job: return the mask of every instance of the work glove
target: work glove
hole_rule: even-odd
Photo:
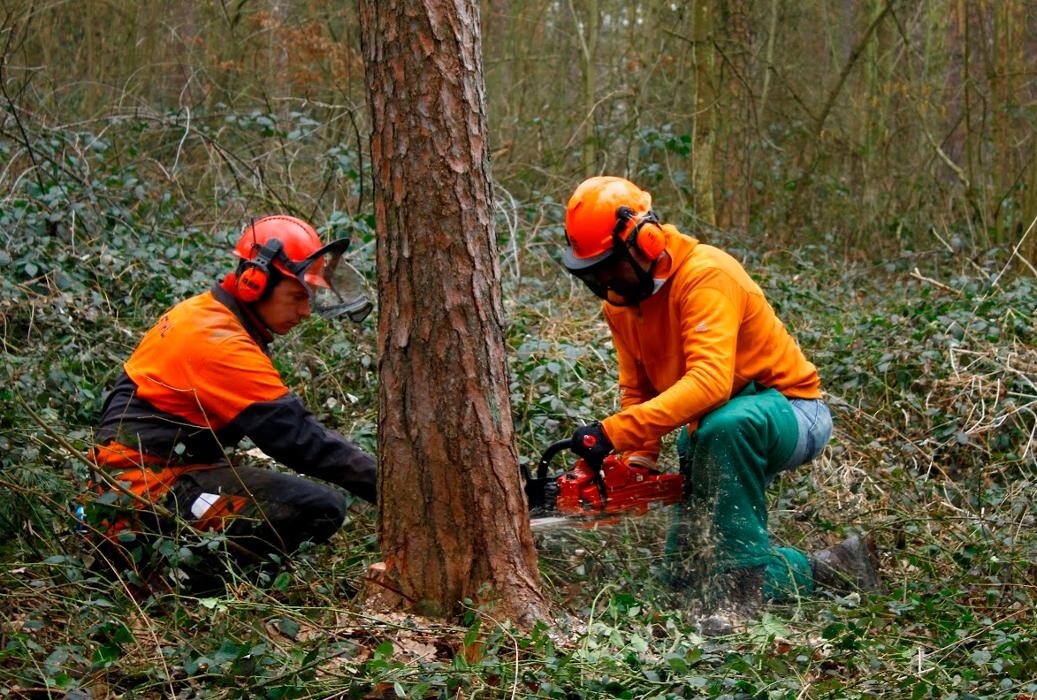
[[[570,449],[574,453],[585,460],[589,467],[596,472],[600,472],[604,460],[613,450],[613,445],[605,433],[600,422],[581,427],[575,431],[572,437]]]

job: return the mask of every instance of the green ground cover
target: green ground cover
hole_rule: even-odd
[[[1037,278],[1010,265],[1010,250],[965,254],[936,236],[928,249],[904,250],[887,260],[809,231],[798,248],[773,251],[743,235],[702,231],[744,261],[819,368],[837,421],[828,451],[812,466],[785,476],[773,491],[772,518],[776,538],[811,550],[838,540],[851,527],[875,532],[881,548],[887,592],[770,608],[748,634],[705,641],[695,631],[686,603],[657,581],[666,513],[652,514],[598,530],[555,531],[537,536],[544,578],[558,618],[526,633],[471,614],[451,626],[401,616],[371,615],[354,600],[368,564],[376,560],[375,513],[359,503],[331,545],[307,551],[262,580],[239,578],[224,597],[198,600],[175,593],[134,596],[132,580],[104,580],[92,568],[70,508],[84,487],[88,466],[81,459],[106,390],[139,335],[172,302],[203,289],[230,265],[228,242],[241,224],[219,213],[249,208],[312,213],[285,169],[261,182],[237,181],[229,165],[198,166],[197,149],[236,153],[252,139],[281,139],[293,160],[307,157],[314,182],[333,177],[336,187],[359,188],[356,157],[321,133],[319,115],[296,113],[278,122],[263,114],[195,115],[198,141],[191,171],[164,177],[154,163],[177,152],[180,131],[174,118],[128,118],[78,132],[28,124],[38,166],[8,178],[0,203],[0,697],[1026,697],[1037,695]],[[512,405],[523,460],[617,402],[608,333],[590,296],[554,263],[562,233],[557,202],[544,197],[502,209],[500,236],[512,383]],[[277,366],[326,422],[374,448],[374,328],[328,327],[314,319],[277,345]],[[323,207],[315,217],[325,231],[350,232],[358,243],[354,262],[371,273],[374,253],[370,213]],[[149,555],[166,570],[182,555],[177,546],[156,547]],[[26,158],[13,138],[0,139],[0,160]]]

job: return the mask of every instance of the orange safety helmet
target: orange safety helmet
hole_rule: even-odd
[[[578,277],[598,296],[616,305],[636,304],[651,295],[656,288],[653,276],[655,265],[665,250],[666,237],[651,207],[651,195],[624,178],[608,176],[588,178],[576,188],[569,200],[566,212],[566,230],[567,246],[563,253],[563,263],[568,271]],[[597,272],[625,261],[629,262],[639,281],[638,291],[617,296],[614,289],[610,291],[599,279]]]
[[[587,179],[576,188],[569,200],[566,213],[566,231],[568,247],[564,254],[565,266],[572,271],[596,264],[611,255],[618,240],[634,246],[650,261],[654,261],[664,250],[664,238],[655,226],[644,228],[642,223],[654,223],[651,208],[652,196],[624,178],[609,176],[599,176]]]

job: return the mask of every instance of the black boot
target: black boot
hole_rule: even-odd
[[[860,536],[852,535],[841,543],[813,554],[810,558],[815,584],[839,593],[860,592],[878,592],[883,589],[879,572],[879,560],[876,545],[871,535]]]
[[[709,613],[699,621],[700,632],[707,637],[727,636],[745,627],[746,623],[757,615],[763,603],[763,585],[766,567],[762,566],[733,569],[721,574],[716,598]]]

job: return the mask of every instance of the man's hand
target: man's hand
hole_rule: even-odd
[[[599,422],[584,426],[576,430],[572,436],[571,451],[584,459],[590,468],[597,472],[601,470],[604,459],[613,451],[613,446]]]

